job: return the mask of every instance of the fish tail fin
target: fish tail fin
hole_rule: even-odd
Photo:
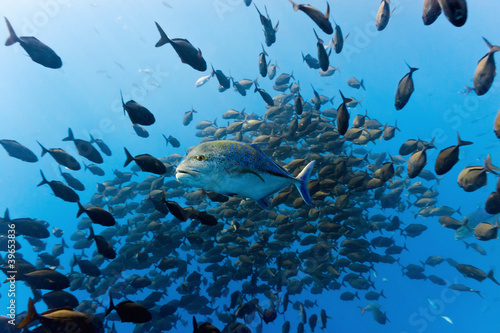
[[[306,166],[295,179],[298,181],[298,185],[297,183],[296,186],[300,193],[303,199],[307,204],[312,206],[313,204],[312,200],[309,193],[308,186],[309,178],[313,170],[315,162],[315,160],[309,162]]]
[[[363,79],[360,81],[360,85],[363,89],[364,90],[366,91],[364,84]]]
[[[155,47],[159,47],[167,43],[171,43],[171,41],[168,37],[164,31],[156,21],[155,23],[157,28],[159,32],[161,37],[159,41],[156,43]]]
[[[466,141],[462,140],[461,139],[458,132],[457,133],[457,145],[458,147],[468,145],[470,145],[474,143],[470,141]]]
[[[386,298],[385,294],[384,296],[383,288],[380,293],[380,296],[384,298]]]
[[[7,26],[10,34],[9,38],[6,40],[5,45],[8,46],[20,41],[14,30],[9,21],[6,17],[4,17],[6,21]]]
[[[72,131],[71,128],[68,128],[68,137],[65,138],[61,141],[74,141],[75,139]]]
[[[490,50],[489,53],[493,53],[499,51],[500,51],[500,47],[495,45],[492,45],[486,38],[482,37],[484,41],[485,41],[488,46]],[[10,28],[9,29],[10,31]]]
[[[79,209],[77,214],[77,218],[79,218],[85,211],[85,209],[80,202],[80,201],[77,202]]]
[[[10,221],[9,209],[7,208],[5,211],[3,220],[7,222]]]
[[[470,244],[465,241],[464,242],[464,243],[466,247],[467,250],[470,246]]]
[[[23,328],[24,327],[29,324],[35,320],[39,317],[38,313],[36,311],[33,300],[30,297],[28,304],[28,313],[26,316],[16,328],[19,329]]]
[[[289,0],[290,2],[293,6],[294,11],[297,11],[299,9],[299,5],[291,0]]]
[[[124,148],[126,155],[127,158],[125,163],[124,166],[125,167],[129,164],[134,160],[134,158],[129,152],[126,148]]]
[[[120,93],[122,105],[124,109],[124,115],[126,111],[125,108],[125,103],[123,97],[122,91],[120,88]]]
[[[111,294],[111,292],[109,292],[110,302],[109,308],[108,309],[105,314],[105,318],[114,308],[115,310],[115,308]]]
[[[492,269],[488,272],[487,277],[491,280],[495,283],[495,284],[500,285],[500,284],[494,277],[493,272],[494,274],[493,269]]]
[[[94,137],[93,138],[92,134],[89,133],[90,139],[90,143],[95,143],[96,141]]]
[[[193,321],[192,319],[193,324],[193,328],[194,332],[198,332],[199,331],[197,321],[194,315],[193,317]]]
[[[466,90],[465,93],[465,95],[468,95],[471,91],[475,91],[476,90],[472,87],[466,86],[464,86]]]
[[[361,315],[363,315],[365,311],[365,308],[364,308],[360,306],[357,307],[360,309],[361,309]]]
[[[319,37],[316,32],[314,28],[313,29],[314,33],[319,43],[320,42],[322,44],[325,42],[321,39]]]
[[[89,227],[90,233],[89,237],[86,239],[89,240],[94,239],[95,237],[94,229],[93,228],[91,224]]]
[[[83,161],[84,167],[84,171],[88,170],[89,169],[87,163],[86,165],[85,161]]]
[[[358,296],[358,291],[356,291],[354,295],[356,298],[360,299],[359,294]]]
[[[65,248],[69,248],[69,247],[66,243],[63,237],[62,239],[62,246]]]
[[[418,70],[420,68],[416,68],[412,67],[405,61],[405,62],[408,67],[410,71],[410,73],[414,73],[413,72]]]
[[[44,184],[48,184],[48,182],[43,173],[41,169],[40,171],[41,177],[42,177],[42,181],[37,185],[38,187],[44,185]]]
[[[166,142],[166,146],[168,146],[169,141],[167,137],[163,134],[161,135],[165,138]]]
[[[491,172],[496,175],[497,173],[493,171],[499,171],[500,169],[492,164],[491,159],[491,158],[490,154],[488,154],[485,160],[485,166],[486,170]]]
[[[41,143],[37,141],[37,142],[40,146],[42,149],[41,157],[42,155],[42,157],[47,153],[50,151],[46,149]]]
[[[478,294],[478,296],[481,296],[479,297],[484,298],[481,294],[479,290],[472,290],[472,292],[474,292]]]

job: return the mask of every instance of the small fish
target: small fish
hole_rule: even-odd
[[[200,87],[207,83],[208,82],[210,78],[214,76],[214,72],[212,71],[209,75],[203,76],[198,79],[195,83],[195,87]]]
[[[293,7],[294,11],[301,10],[307,15],[327,34],[331,35],[333,32],[333,27],[329,21],[330,7],[327,1],[327,9],[325,14],[323,14],[317,9],[309,5],[296,4],[291,0],[289,0]]]
[[[164,164],[160,161],[154,157],[148,154],[143,154],[133,157],[126,148],[124,148],[127,158],[124,166],[127,166],[130,162],[135,161],[136,163],[142,171],[149,172],[161,175],[165,174],[167,170]]]
[[[33,163],[37,162],[38,160],[37,156],[29,149],[18,142],[14,140],[4,139],[0,141],[0,143],[4,148],[10,156],[26,162]]]
[[[207,65],[205,59],[203,58],[201,50],[199,48],[197,49],[186,39],[177,38],[169,39],[166,34],[157,22],[155,22],[157,28],[161,36],[160,40],[156,43],[155,47],[159,47],[165,44],[171,44],[174,49],[180,58],[182,62],[187,64],[196,70],[203,72],[207,69]]]
[[[81,169],[80,165],[75,158],[60,148],[55,148],[47,149],[37,141],[37,143],[41,146],[42,150],[41,156],[43,157],[46,153],[48,153],[55,159],[58,164],[68,168],[69,169],[76,171]]]
[[[261,75],[261,76],[265,78],[267,76],[268,70],[268,65],[266,58],[268,55],[263,46],[262,44],[262,51],[259,55],[259,60],[258,64],[259,68],[259,72]]]
[[[124,113],[127,112],[132,123],[133,124],[137,124],[145,126],[151,125],[155,123],[155,118],[153,114],[146,108],[133,100],[131,100],[125,103],[123,97],[121,90],[120,91],[122,105],[124,109]]]
[[[110,149],[102,139],[95,139],[90,133],[90,143],[96,143],[99,148],[105,155],[110,156],[112,155],[112,153]]]
[[[176,178],[183,183],[219,193],[225,195],[238,195],[251,198],[259,203],[262,207],[267,207],[265,198],[293,183],[299,190],[302,197],[307,204],[312,205],[312,201],[307,186],[309,177],[313,169],[314,161],[310,162],[302,171],[296,179],[268,157],[256,146],[234,141],[221,140],[221,141],[203,143],[191,149],[188,155],[179,165],[176,170]]]
[[[376,28],[379,32],[380,31],[384,30],[387,25],[389,21],[389,19],[392,14],[390,11],[390,0],[382,0],[377,13],[376,18]]]
[[[169,143],[175,148],[179,148],[180,146],[180,142],[174,137],[170,135],[168,138],[164,135],[162,133],[162,135],[166,141],[166,143],[167,147]]]
[[[363,90],[366,90],[363,83],[363,79],[360,81],[353,77],[352,77],[347,80],[348,87],[349,86],[356,89],[363,88]]]
[[[395,104],[396,110],[401,110],[408,102],[414,90],[414,85],[412,75],[414,71],[418,70],[418,68],[412,68],[407,64],[410,70],[399,82],[398,85],[395,98]]]
[[[99,164],[103,163],[103,159],[98,150],[88,141],[79,139],[76,140],[70,127],[68,130],[68,136],[61,141],[73,141],[77,149],[79,155],[84,157],[93,162]]]
[[[33,61],[42,65],[43,66],[54,69],[62,68],[62,62],[60,57],[49,47],[34,37],[18,37],[15,32],[8,19],[5,18],[6,22],[10,35],[5,44],[7,46],[13,45],[17,42],[19,42],[21,46],[28,54]]]
[[[191,122],[193,119],[194,113],[197,113],[197,111],[192,108],[192,110],[190,111],[186,111],[183,118],[183,124],[184,126],[188,126]]]
[[[322,39],[319,38],[315,30],[313,29],[314,32],[317,39],[317,46],[318,58],[320,66],[320,67],[323,71],[327,71],[329,67],[329,57],[331,53],[331,48],[328,54],[324,47],[324,43]]]
[[[40,186],[45,185],[45,184],[49,185],[53,192],[55,196],[60,198],[65,201],[70,202],[77,202],[79,201],[79,197],[77,193],[70,187],[59,181],[47,181],[42,171],[40,169],[40,175],[41,173],[42,181],[37,185]]]
[[[446,321],[451,324],[453,324],[453,322],[449,317],[440,315],[440,317]]]
[[[137,135],[142,138],[147,138],[149,137],[149,133],[145,128],[140,125],[136,123],[132,125],[132,127]]]

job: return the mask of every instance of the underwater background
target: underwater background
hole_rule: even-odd
[[[220,94],[215,77],[199,88],[194,85],[201,76],[210,74],[210,64],[236,79],[247,78],[253,81],[258,75],[258,57],[265,39],[257,11],[240,0],[205,0],[126,1],[2,0],[0,4],[0,13],[8,18],[19,36],[35,36],[56,51],[63,61],[62,69],[48,69],[33,62],[19,45],[0,47],[2,91],[0,138],[16,140],[31,149],[40,158],[36,164],[25,163],[0,151],[0,210],[9,209],[10,218],[29,217],[48,221],[51,227],[64,230],[64,238],[69,247],[59,258],[62,274],[71,272],[70,259],[82,250],[73,250],[70,235],[77,231],[77,206],[54,197],[48,186],[37,187],[42,169],[47,179],[62,180],[56,162],[48,156],[41,157],[37,140],[46,147],[61,147],[82,162],[72,142],[62,142],[70,127],[78,139],[90,140],[89,134],[104,141],[114,153],[101,166],[107,175],[100,177],[83,170],[70,173],[84,183],[86,190],[79,193],[81,203],[88,203],[96,190],[96,184],[113,179],[113,170],[130,171],[132,166],[122,167],[125,161],[124,146],[134,155],[147,153],[159,158],[176,153],[185,156],[188,148],[201,143],[194,125],[203,120],[216,121],[219,126],[226,126],[228,121],[220,117],[230,108],[264,116],[267,104],[251,89],[245,98],[231,89]],[[422,24],[422,0],[391,1],[394,11],[386,28],[378,33],[375,28],[375,18],[380,2],[370,0],[330,1],[330,21],[338,24],[347,38],[341,53],[330,55],[330,64],[339,69],[331,77],[321,77],[302,60],[301,52],[316,56],[316,40],[312,27],[328,45],[329,38],[304,13],[295,12],[288,1],[253,1],[264,14],[265,5],[274,25],[279,21],[275,44],[265,48],[270,62],[278,64],[277,74],[293,72],[294,82],[300,82],[302,96],[308,101],[313,95],[310,83],[322,95],[335,99],[322,108],[337,108],[341,102],[338,90],[363,102],[358,107],[350,109],[351,119],[367,110],[369,117],[400,128],[393,140],[369,142],[365,148],[372,153],[384,152],[396,156],[402,143],[411,138],[434,142],[437,148],[427,151],[427,170],[431,170],[440,149],[456,144],[456,133],[475,144],[460,148],[460,162],[438,182],[414,178],[439,192],[438,205],[459,209],[464,217],[483,207],[488,194],[495,190],[496,176],[488,174],[488,185],[472,193],[465,192],[457,184],[458,173],[467,166],[481,165],[489,153],[494,165],[500,165],[499,142],[493,131],[493,123],[499,108],[500,85],[497,79],[486,95],[464,94],[464,86],[471,86],[476,64],[489,50],[481,37],[500,45],[499,2],[493,0],[469,1],[467,23],[458,29],[442,15],[430,27]],[[326,332],[497,332],[500,327],[498,312],[500,288],[488,279],[482,282],[466,278],[446,262],[436,267],[426,267],[425,274],[435,274],[450,283],[461,283],[481,292],[482,298],[473,293],[453,291],[425,280],[412,280],[402,274],[399,264],[375,263],[370,275],[377,291],[387,296],[378,300],[390,321],[380,326],[368,312],[362,315],[358,306],[365,307],[370,301],[364,299],[365,290],[359,291],[360,300],[342,301],[339,294],[355,290],[348,285],[313,296],[307,289],[289,298],[292,302],[309,300],[318,304],[306,309],[308,317],[324,308],[329,317]],[[420,223],[429,227],[419,237],[407,238],[398,231],[382,233],[409,249],[396,257],[401,265],[418,264],[434,254],[498,273],[498,239],[480,243],[473,237],[465,241],[478,243],[488,253],[484,257],[455,239],[453,231],[439,225],[437,217],[414,217],[419,208],[407,205],[416,199],[403,192],[401,201],[408,206],[401,212],[391,209],[369,208],[369,215],[399,216],[404,225]],[[154,21],[161,25],[169,37],[185,38],[202,51],[209,69],[201,73],[182,63],[170,45],[154,48],[159,36]],[[142,138],[136,135],[121,105],[120,89],[126,101],[132,99],[148,108],[155,115],[156,123],[148,128],[149,138]],[[415,92],[403,110],[395,111],[394,98],[398,82],[409,71],[405,63],[420,69],[413,74]],[[272,323],[263,325],[262,332],[279,332],[285,319],[290,321],[294,333],[301,318],[291,303],[287,311]],[[17,282],[16,312],[25,311],[32,291],[21,282]],[[171,332],[192,332],[192,315],[181,308],[176,312],[187,325],[178,320]],[[23,247],[17,252],[34,265],[38,255],[22,236],[16,238]],[[157,306],[180,297],[175,288],[184,281],[175,280]],[[194,256],[187,273],[197,270],[211,283],[212,275],[204,271],[205,264],[197,264],[194,251],[187,251]],[[139,325],[115,321],[117,332],[147,331]],[[221,330],[224,326],[214,314],[196,315],[198,322],[210,321]],[[7,284],[1,284],[0,308],[3,316],[8,303]],[[346,81],[353,76],[364,81],[366,91],[348,87]],[[259,76],[259,86],[274,96],[273,81]],[[219,298],[210,306],[220,312],[229,304],[229,296]],[[198,112],[189,126],[182,126],[183,114],[193,108]],[[153,291],[147,288],[126,297],[133,301],[140,301]],[[182,144],[178,149],[166,144],[162,134],[175,136]],[[123,278],[135,273],[145,277],[154,265],[147,269],[123,271]],[[62,241],[52,235],[46,239],[48,252]],[[79,301],[91,300],[86,289],[73,292]],[[325,1],[311,1],[311,5],[325,12]],[[140,171],[131,181],[140,182],[150,174]],[[261,321],[258,317],[247,325],[254,333]],[[257,296],[263,308],[268,308],[269,300],[261,294]],[[242,281],[231,281],[230,293],[240,288]],[[105,294],[97,298],[107,308],[110,298]],[[39,314],[47,309],[42,301],[35,305]],[[6,40],[10,34],[3,24],[0,33]],[[116,221],[121,226],[136,213]],[[381,234],[377,231],[366,235],[368,240]],[[187,252],[179,248],[178,255],[185,260]],[[84,252],[90,257],[95,249],[93,245]],[[181,206],[185,204],[184,198],[175,198]],[[295,244],[289,251],[303,250]],[[190,223],[178,221],[183,228]],[[451,318],[452,324],[439,316]],[[104,228],[96,226],[96,234]],[[132,199],[140,202],[144,196]],[[434,309],[428,299],[434,300]]]

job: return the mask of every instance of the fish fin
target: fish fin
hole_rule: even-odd
[[[330,7],[328,1],[327,3],[327,9],[325,15],[325,19],[328,20],[330,15]]]
[[[360,83],[360,85],[363,89],[364,90],[366,91],[363,81],[363,78]]]
[[[500,171],[500,168],[497,167],[493,165],[491,161],[491,157],[490,154],[488,154],[485,160],[485,166],[486,170],[491,172],[492,173],[496,175],[497,173],[493,172],[496,171]]]
[[[267,198],[263,198],[263,199],[256,200],[257,203],[264,209],[268,210],[269,208],[269,206],[265,200]]]
[[[41,169],[40,172],[40,173],[42,177],[42,181],[37,185],[38,187],[44,185],[44,184],[48,184],[48,182],[43,173]]]
[[[16,328],[19,329],[20,329],[24,327],[32,322],[38,318],[39,316],[34,306],[33,300],[30,297],[28,305],[28,313],[26,316]]]
[[[63,237],[62,239],[62,246],[65,248],[69,248],[69,247],[66,243]]]
[[[168,146],[169,141],[167,137],[163,134],[161,135],[165,138],[166,142],[166,146]]]
[[[500,47],[495,45],[492,45],[486,38],[482,37],[484,41],[485,41],[488,46],[490,51],[489,52],[489,53],[493,53],[499,51],[500,51]],[[10,28],[9,29],[10,31]]]
[[[489,271],[487,275],[487,277],[495,283],[495,284],[500,285],[500,283],[494,278],[493,273],[493,269]]]
[[[5,210],[4,217],[4,221],[11,221],[9,213],[9,209],[8,208]]]
[[[415,68],[411,67],[405,60],[406,65],[409,67],[410,73],[414,73],[413,72],[418,70],[420,68]]]
[[[42,155],[42,157],[47,153],[50,151],[46,149],[41,143],[37,141],[37,142],[40,146],[42,149],[41,157]]]
[[[228,171],[233,172],[234,172],[242,174],[249,174],[247,173],[253,174],[259,178],[262,182],[266,182],[265,181],[256,171],[249,168],[233,168]]]
[[[96,142],[95,138],[92,136],[93,135],[89,133],[90,139],[90,143],[92,143]]]
[[[157,28],[159,32],[161,37],[159,41],[156,43],[155,47],[159,47],[167,43],[171,43],[171,41],[163,30],[157,22],[155,22]]]
[[[274,31],[277,32],[278,31],[279,21],[278,21],[274,28]]]
[[[123,97],[122,91],[120,88],[120,93],[122,105],[124,109],[124,115],[126,112],[125,107],[125,103]]]
[[[315,160],[314,160],[310,162],[309,162],[299,174],[295,179],[299,182],[295,184],[295,185],[299,191],[300,194],[303,199],[307,204],[312,206],[313,204],[312,200],[310,196],[308,188],[309,178],[313,170],[315,162]]]
[[[465,93],[465,95],[468,95],[471,91],[475,91],[476,90],[472,87],[466,86],[464,86],[466,90]]]
[[[76,217],[78,218],[85,212],[85,208],[83,207],[79,201],[77,202],[78,204],[79,209]]]
[[[470,141],[466,141],[462,140],[461,139],[458,132],[457,133],[457,145],[458,147],[468,145],[470,145],[474,143]]]
[[[194,315],[193,318],[193,332],[197,332],[199,331],[197,321]]]
[[[6,40],[5,45],[8,46],[9,46],[17,42],[20,42],[20,40],[16,34],[8,19],[5,17],[4,17],[6,21],[7,26],[10,34],[9,38]]]
[[[72,131],[71,128],[68,128],[68,137],[65,138],[61,141],[74,141],[75,139]]]
[[[339,89],[339,92],[342,98],[344,104],[347,103],[351,102],[352,100],[352,98],[347,98],[343,95],[341,91]]]
[[[294,11],[297,11],[299,9],[299,5],[291,0],[289,0],[290,2],[293,6]]]
[[[316,32],[314,28],[313,29],[314,33],[319,43],[324,44],[324,41],[321,39],[319,37]]]
[[[125,163],[124,166],[125,167],[131,162],[135,159],[134,158],[129,152],[126,148],[124,148],[127,158]]]
[[[110,303],[109,307],[105,314],[105,318],[113,309],[116,309],[114,305],[113,300],[111,295],[111,291],[110,293],[109,291]]]

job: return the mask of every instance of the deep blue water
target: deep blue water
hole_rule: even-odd
[[[154,22],[158,22],[170,37],[185,38],[201,49],[208,64],[238,79],[258,77],[257,60],[265,37],[255,8],[245,6],[241,0],[182,1],[105,1],[83,2],[57,0],[23,1],[5,0],[0,3],[0,12],[8,18],[19,36],[35,36],[55,50],[63,60],[62,69],[52,70],[33,63],[20,46],[0,47],[0,72],[2,76],[1,139],[14,139],[40,154],[36,139],[47,147],[60,147],[77,156],[74,144],[62,141],[71,126],[77,138],[88,139],[88,133],[105,141],[114,153],[102,164],[107,176],[97,177],[84,170],[71,173],[84,183],[87,190],[79,195],[87,203],[94,192],[96,183],[113,178],[112,169],[125,170],[123,147],[127,147],[134,155],[145,153],[160,157],[176,153],[184,155],[188,148],[199,143],[194,126],[198,121],[218,119],[219,126],[227,125],[221,114],[230,108],[263,115],[266,109],[260,95],[250,92],[245,98],[231,90],[219,94],[215,77],[202,87],[194,88],[196,80],[210,71],[201,73],[182,63],[170,46],[154,47],[159,38]],[[301,93],[307,101],[312,97],[311,83],[322,95],[335,96],[333,107],[337,108],[341,101],[338,90],[363,102],[351,112],[351,118],[367,109],[370,117],[391,125],[396,121],[400,131],[393,140],[368,144],[367,149],[397,155],[400,145],[409,138],[435,139],[436,150],[429,151],[427,170],[431,170],[439,150],[456,143],[456,132],[475,144],[461,148],[460,161],[438,184],[416,178],[439,191],[438,204],[459,208],[465,216],[484,206],[485,199],[495,188],[496,178],[490,174],[488,185],[474,193],[465,193],[456,183],[458,173],[466,166],[481,165],[489,152],[495,165],[500,165],[498,140],[493,133],[493,121],[499,108],[499,82],[495,82],[487,94],[480,97],[459,93],[467,85],[471,86],[476,63],[489,51],[481,36],[496,45],[500,44],[497,14],[500,4],[495,0],[469,1],[467,22],[462,28],[453,27],[442,14],[432,26],[424,26],[421,18],[423,1],[393,1],[391,5],[395,10],[385,30],[378,32],[374,28],[379,1],[330,1],[331,16],[348,36],[341,55],[331,54],[330,63],[340,69],[331,77],[321,77],[302,62],[301,51],[317,56],[313,26],[325,41],[329,39],[303,12],[295,12],[287,1],[261,1],[255,2],[263,12],[265,4],[274,25],[279,21],[276,43],[266,49],[272,63],[277,61],[280,73],[292,73],[301,85]],[[324,308],[330,317],[327,332],[497,332],[500,324],[496,311],[500,287],[487,280],[480,282],[465,278],[445,262],[441,266],[426,268],[426,274],[435,274],[453,283],[461,283],[481,291],[483,299],[472,293],[456,293],[427,281],[410,280],[402,276],[399,265],[376,264],[375,286],[388,297],[379,301],[391,322],[383,326],[373,321],[369,313],[361,316],[358,307],[370,303],[364,299],[345,302],[339,299],[340,292],[353,289],[349,287],[336,291],[326,290],[319,297],[305,292],[291,300],[317,299],[319,306],[307,310],[308,317]],[[54,197],[47,186],[38,188],[40,168],[49,179],[61,180],[55,161],[46,155],[33,165],[8,157],[4,150],[0,154],[0,211],[8,208],[12,217],[31,217],[48,221],[51,227],[64,229],[66,242],[76,229],[76,206]],[[457,262],[472,264],[486,271],[497,270],[498,241],[481,242],[488,255],[482,256],[454,239],[452,230],[441,228],[436,217],[414,220],[411,207],[401,214],[389,209],[381,213],[392,216],[396,214],[406,223],[422,223],[429,227],[420,237],[406,239],[395,232],[394,237],[398,245],[406,244],[409,250],[401,255],[401,264],[419,263],[431,255],[454,258]],[[156,124],[148,128],[150,138],[138,138],[120,106],[120,88],[126,100],[133,99],[149,108],[156,116]],[[404,110],[395,111],[394,96],[398,81],[409,71],[404,62],[421,70],[414,73],[415,91]],[[25,310],[31,292],[21,283],[17,283],[17,312]],[[34,264],[37,256],[26,241],[19,237],[24,257]],[[366,91],[352,89],[345,84],[351,76],[364,80]],[[181,141],[181,148],[166,147],[161,134],[172,135]],[[192,125],[182,126],[183,114],[192,108],[198,111]],[[283,321],[281,314],[275,322],[264,326],[264,332],[280,332]],[[291,321],[293,333],[299,320],[298,312],[290,306],[285,318]],[[191,332],[191,315],[179,310],[181,317],[189,323],[187,329],[178,324],[176,332]],[[69,272],[70,247],[61,258],[62,273]],[[274,96],[271,80],[259,77],[259,85]],[[47,253],[61,241],[52,236],[47,241]],[[2,284],[0,304],[3,313],[8,300]],[[119,324],[120,332],[132,332],[135,324]],[[435,299],[442,307],[433,310],[426,298]],[[312,5],[324,11],[325,1],[312,1]],[[8,31],[2,22],[0,38],[8,38]],[[87,292],[77,292],[79,301],[86,300]],[[148,294],[147,290],[130,299],[136,301]],[[168,301],[177,294],[173,290],[161,302]],[[451,317],[453,325],[441,319],[439,315]],[[139,181],[150,174],[142,173],[133,180]],[[101,301],[108,306],[108,296],[100,296]],[[45,311],[41,301],[37,306],[38,312]],[[268,302],[263,296],[260,303],[267,306]],[[253,330],[258,320],[247,326]],[[214,314],[213,322],[222,328]],[[216,305],[229,304],[220,299]]]

